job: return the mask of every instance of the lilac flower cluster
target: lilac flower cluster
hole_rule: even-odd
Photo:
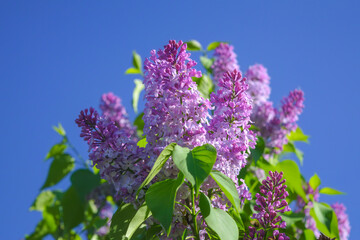
[[[134,129],[127,118],[119,99],[111,94],[109,95],[103,95],[101,108],[105,111],[101,117],[93,108],[83,110],[75,121],[81,129],[81,136],[89,143],[89,158],[100,171],[100,176],[115,186],[117,194],[116,196],[126,202],[131,202],[134,198],[134,194],[137,188],[145,178],[149,168],[147,165],[148,159],[144,151],[137,146],[137,139],[134,135]]]
[[[113,122],[121,129],[126,129],[133,134],[135,133],[135,129],[132,125],[128,118],[127,113],[124,107],[121,103],[121,99],[113,94],[111,91],[110,93],[104,94],[102,95],[100,105],[100,109],[102,110],[103,114],[104,117]]]
[[[255,232],[251,226],[249,229],[249,234],[248,239],[255,239],[250,237],[254,237],[255,235],[265,237],[268,230],[279,228],[286,228],[286,222],[282,220],[281,216],[277,213],[283,213],[291,210],[287,203],[285,199],[289,194],[286,190],[287,186],[283,184],[287,181],[284,178],[282,181],[283,173],[273,172],[270,171],[267,179],[262,181],[262,185],[260,187],[260,193],[256,194],[256,204],[254,208],[258,213],[253,214],[253,218],[258,220],[260,225],[263,228]],[[284,234],[280,235],[278,231],[276,231],[276,236],[280,239],[290,239]]]
[[[233,50],[234,48],[233,46],[226,43],[220,43],[218,47],[215,49],[214,54],[215,60],[212,66],[215,84],[217,85],[220,79],[223,77],[224,73],[228,72],[228,71],[232,72],[234,70],[240,70],[239,67],[238,63],[236,59],[236,55]]]
[[[266,102],[269,98],[271,90],[269,85],[270,83],[270,78],[267,72],[267,70],[263,65],[259,64],[255,64],[255,65],[250,66],[245,75],[248,80],[249,87],[248,92],[251,97],[252,97],[254,106],[257,106],[262,104]],[[254,110],[256,110],[255,107]]]
[[[145,124],[144,129],[144,134],[147,138],[148,145],[153,149],[157,147],[162,147],[174,141],[181,145],[191,147],[198,146],[206,142],[205,136],[206,132],[205,126],[208,122],[209,115],[208,111],[211,107],[210,102],[202,98],[192,77],[201,77],[201,72],[194,69],[196,62],[190,59],[190,54],[186,52],[187,45],[180,40],[177,44],[173,39],[164,48],[164,50],[151,50],[151,57],[145,60],[144,66],[145,72],[144,80],[145,88],[145,97],[147,101],[145,105],[144,115],[143,119]]]
[[[273,148],[274,153],[279,153],[283,150],[283,146],[288,141],[286,137],[289,133],[297,128],[298,115],[300,115],[304,106],[303,104],[304,100],[304,95],[303,91],[297,89],[292,91],[291,91],[287,97],[283,98],[282,103],[281,109],[279,110],[273,107],[271,102],[267,101],[257,107],[257,110],[253,112],[251,118],[255,125],[260,129],[260,133],[266,142],[267,147]]]
[[[274,108],[272,102],[268,100],[270,95],[271,90],[269,86],[270,82],[270,78],[265,67],[259,63],[249,67],[249,68],[245,74],[248,80],[249,87],[248,92],[253,100],[253,111],[250,119],[254,122],[254,125],[260,129],[260,134],[266,142],[267,147],[272,148],[274,153],[279,153],[282,151],[283,145],[287,143],[287,139],[286,137],[291,131],[296,130],[298,117],[301,113],[303,108],[304,95],[301,90],[297,90],[291,91],[289,95],[282,100],[282,105],[280,109]]]
[[[351,227],[350,228],[350,223],[348,217],[348,216],[345,211],[346,211],[346,207],[342,204],[340,203],[336,203],[331,205],[337,217],[338,222],[338,226],[340,238],[342,240],[346,240],[349,238]]]
[[[214,166],[215,169],[222,172],[231,178],[234,182],[238,182],[237,177],[240,171],[246,164],[246,159],[248,155],[247,151],[251,148],[255,148],[256,136],[250,129],[250,116],[252,108],[251,100],[246,91],[247,91],[248,86],[245,79],[237,69],[231,72],[226,72],[222,78],[220,78],[217,92],[211,94],[211,102],[214,104],[215,108],[213,117],[208,128],[208,140],[217,148],[217,160]]]

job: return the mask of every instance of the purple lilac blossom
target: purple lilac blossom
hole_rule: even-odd
[[[280,110],[277,109],[272,106],[272,102],[267,101],[257,107],[256,111],[252,114],[251,118],[254,123],[260,130],[260,134],[264,139],[266,143],[266,146],[272,148],[275,153],[279,153],[283,150],[283,145],[287,143],[288,141],[286,137],[289,133],[297,128],[297,123],[298,117],[301,113],[304,107],[303,103],[304,101],[304,93],[300,90],[296,89],[296,90],[291,91],[287,97],[283,98],[282,103]]]
[[[101,177],[114,185],[116,192],[116,198],[128,202],[132,202],[135,196],[135,192],[141,183],[145,178],[149,169],[146,164],[148,160],[147,156],[143,150],[137,146],[137,140],[134,136],[133,128],[124,127],[120,128],[119,124],[106,117],[106,115],[100,116],[92,107],[90,110],[86,109],[80,113],[79,117],[75,121],[81,129],[81,135],[89,145],[89,158],[98,169]]]
[[[343,204],[339,203],[336,203],[331,205],[332,209],[333,208],[336,215],[337,216],[339,233],[340,237],[341,240],[347,240],[349,237],[351,228],[348,216],[345,211],[346,211],[346,207]]]
[[[262,181],[262,185],[260,187],[260,193],[256,193],[256,204],[253,209],[258,212],[253,215],[253,218],[258,220],[260,225],[262,229],[255,231],[253,227],[249,226],[249,234],[248,239],[256,239],[253,237],[255,234],[263,236],[269,229],[275,229],[274,233],[275,239],[290,239],[284,234],[280,234],[276,229],[281,228],[286,228],[286,224],[278,213],[283,213],[291,210],[287,203],[285,199],[289,194],[286,190],[287,186],[283,184],[287,181],[284,178],[282,181],[283,173],[273,172],[270,171],[267,179]]]
[[[146,101],[143,120],[145,124],[144,131],[148,142],[146,150],[151,159],[147,164],[151,168],[155,160],[166,145],[174,141],[179,145],[191,148],[205,144],[207,142],[206,135],[206,126],[210,117],[209,112],[211,108],[210,101],[203,98],[197,89],[197,85],[192,79],[192,77],[201,77],[201,72],[193,68],[197,63],[190,59],[190,53],[186,52],[187,45],[180,41],[170,40],[168,45],[159,51],[152,50],[150,58],[146,59],[144,63],[144,74],[145,96]],[[182,211],[176,208],[174,212],[174,220],[171,234],[171,238],[177,239],[182,233],[187,226],[183,224],[182,215]],[[178,171],[171,159],[165,165],[162,170],[157,176],[157,181],[176,177]],[[177,195],[177,201],[183,202],[189,195],[187,189],[183,191],[181,187]]]
[[[254,110],[256,110],[256,106],[260,105],[266,102],[269,98],[271,90],[269,85],[270,83],[270,78],[267,72],[267,70],[263,65],[259,64],[255,64],[255,65],[250,66],[245,75],[248,81],[249,87],[248,92],[251,97],[252,97],[254,106]]]
[[[252,108],[251,100],[246,91],[248,87],[245,78],[242,78],[241,73],[237,70],[227,72],[221,79],[220,78],[217,92],[211,94],[211,101],[215,108],[213,117],[208,128],[208,141],[215,146],[217,150],[217,159],[213,168],[220,171],[229,177],[235,182],[240,197],[243,203],[245,199],[252,199],[244,182],[239,186],[237,177],[240,171],[246,164],[246,159],[248,156],[249,148],[254,148],[256,142],[254,133],[250,130],[250,116]],[[226,206],[219,196],[213,199],[214,205],[219,208],[224,209]],[[209,185],[207,189],[216,186],[213,182],[208,181]]]
[[[149,147],[153,148],[158,146],[163,147],[172,142],[176,142],[180,145],[190,147],[200,146],[206,142],[205,136],[206,132],[204,126],[207,125],[209,116],[210,102],[202,97],[191,77],[201,77],[201,72],[194,69],[196,62],[190,59],[190,53],[186,52],[187,45],[180,40],[177,44],[175,40],[170,40],[163,50],[151,50],[151,57],[145,60],[144,66],[145,72],[144,80],[145,90],[145,97],[147,101],[145,105],[144,116],[144,135],[146,135]]]
[[[254,148],[256,143],[255,135],[250,129],[250,116],[252,108],[252,102],[246,91],[248,87],[245,79],[237,69],[231,72],[228,72],[220,79],[217,92],[211,94],[211,101],[215,107],[214,114],[212,119],[208,128],[208,139],[217,148],[217,160],[214,166],[215,169],[224,173],[236,182],[239,172],[246,164],[246,159],[248,156],[249,148]]]
[[[234,48],[233,46],[226,43],[220,43],[218,47],[215,49],[214,54],[215,60],[212,66],[215,85],[217,86],[219,82],[219,81],[227,71],[233,72],[231,71],[236,70],[240,71],[240,69],[238,63],[236,59],[236,55],[233,50]]]
[[[103,112],[103,116],[111,121],[115,122],[119,129],[121,129],[125,128],[134,133],[135,133],[135,129],[132,125],[128,118],[128,115],[126,111],[124,106],[121,103],[121,99],[115,95],[111,92],[108,93],[104,94],[103,94],[100,101],[100,108]]]

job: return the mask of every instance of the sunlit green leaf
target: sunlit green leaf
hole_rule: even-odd
[[[310,187],[315,190],[316,189],[320,186],[321,182],[321,181],[317,174],[315,174],[310,178],[309,183]]]
[[[67,145],[65,144],[59,143],[61,144],[55,144],[50,150],[47,154],[46,158],[44,159],[46,160],[58,155],[62,155],[66,149],[67,147]]]
[[[54,201],[55,197],[54,192],[46,190],[48,191],[44,191],[39,194],[34,202],[30,208],[30,210],[43,211],[46,207],[51,205]]]
[[[157,219],[164,228],[168,236],[169,234],[172,221],[173,213],[177,191],[184,181],[184,175],[180,172],[177,179],[169,179],[159,182],[152,184],[146,192],[145,197],[146,203],[151,212],[155,219]]]
[[[44,184],[41,189],[42,189],[53,186],[63,179],[74,167],[75,166],[74,162],[75,162],[73,158],[69,155],[67,154],[64,154],[60,155],[55,155],[50,167],[47,178]]]
[[[299,160],[301,165],[303,164],[303,154],[304,156],[303,152],[296,148],[293,142],[289,141],[288,143],[283,146],[283,152],[285,153],[289,152],[287,153],[295,153],[295,154]]]
[[[210,43],[207,47],[207,50],[210,51],[215,49],[219,46],[221,42],[214,42]]]
[[[66,137],[66,132],[61,123],[59,123],[58,126],[53,126],[54,131],[55,131],[60,135],[64,137],[65,135]]]
[[[328,205],[324,203],[319,203],[314,201],[313,203],[313,207],[310,211],[310,214],[314,219],[316,223],[316,226],[320,232],[324,233],[326,236],[331,237],[337,237],[339,240],[339,236],[338,225],[336,215],[332,208]]]
[[[140,73],[142,68],[142,63],[141,56],[137,53],[135,52],[137,51],[133,51],[133,64],[134,68],[140,70]]]
[[[141,74],[142,73],[140,69],[132,68],[128,68],[125,73],[126,74]]]
[[[109,240],[120,240],[125,239],[125,235],[131,220],[136,213],[137,211],[131,203],[127,203],[129,204],[124,204],[119,207],[113,216],[111,222],[110,230],[108,236]]]
[[[140,186],[138,190],[137,191],[137,195],[138,195],[141,189],[145,186],[149,184],[152,180],[159,172],[165,164],[166,162],[172,154],[176,145],[178,145],[176,143],[172,143],[165,147],[164,149],[160,154],[156,161],[155,162],[151,170],[146,178]]]
[[[238,191],[237,190],[235,184],[232,179],[231,179],[224,174],[220,172],[216,171],[212,171],[210,174],[211,176],[215,181],[221,189],[227,198],[231,203],[236,211],[237,211],[239,214],[241,205]]]
[[[147,144],[146,137],[138,141],[137,146],[141,148],[145,148]]]
[[[202,47],[200,43],[196,40],[191,40],[187,42],[186,41],[187,46],[187,50],[190,51],[197,51],[202,49]]]
[[[200,60],[205,69],[211,72],[211,67],[214,61],[214,59],[210,59],[210,58],[204,56],[200,56]]]
[[[135,112],[136,114],[138,111],[138,103],[141,91],[144,89],[144,85],[141,80],[137,79],[134,80],[135,86],[135,87],[133,91],[132,100],[132,105]]]
[[[221,240],[237,240],[239,237],[239,231],[236,223],[229,214],[222,210],[216,208],[212,208],[211,203],[207,196],[200,192],[200,199],[199,206],[202,214],[208,227],[209,227],[219,236]]]
[[[294,131],[290,132],[290,133],[287,137],[289,141],[300,141],[308,143],[308,140],[309,136],[305,135],[302,131],[300,127],[299,127]]]
[[[126,234],[125,234],[127,238],[131,239],[131,238],[135,232],[146,219],[151,216],[151,213],[146,204],[143,204],[137,211],[133,218],[131,220],[127,229]]]
[[[175,146],[172,156],[174,162],[181,172],[185,175],[186,179],[190,182],[195,189],[197,194],[201,185],[204,181],[209,175],[216,160],[216,148],[209,144],[204,144],[206,145],[196,147],[192,150],[179,146],[180,145]]]
[[[345,194],[345,193],[334,189],[329,187],[325,187],[321,189],[320,189],[319,193],[323,194],[332,195],[338,195]]]

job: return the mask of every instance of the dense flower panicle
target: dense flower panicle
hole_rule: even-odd
[[[88,142],[90,150],[100,145],[110,139],[112,139],[112,134],[118,129],[115,125],[105,119],[100,117],[98,113],[94,108],[90,108],[80,112],[79,117],[75,121],[81,129],[81,133],[80,135],[84,140]],[[111,145],[113,143],[109,142],[107,143]]]
[[[245,75],[248,81],[249,87],[248,92],[251,97],[252,97],[254,106],[254,110],[256,110],[256,106],[257,106],[266,102],[269,98],[271,90],[269,85],[270,83],[270,78],[267,72],[267,70],[263,65],[259,64],[255,64],[255,65],[250,66]]]
[[[218,155],[214,168],[222,172],[237,182],[237,176],[241,168],[245,166],[249,148],[254,148],[256,142],[254,133],[250,130],[250,116],[252,108],[251,100],[246,91],[248,87],[246,83],[246,79],[241,77],[241,73],[237,70],[225,73],[223,78],[220,79],[217,92],[211,94],[211,102],[214,104],[215,108],[213,117],[208,128],[208,140],[216,147]]]
[[[192,77],[201,77],[201,72],[194,69],[196,62],[190,59],[190,54],[186,52],[187,45],[180,41],[177,43],[172,39],[164,48],[164,50],[155,51],[151,51],[151,57],[145,60],[144,66],[145,72],[144,80],[145,88],[145,97],[147,101],[145,107],[143,120],[145,124],[144,129],[144,134],[147,138],[148,146],[153,150],[155,147],[155,154],[158,154],[156,147],[162,148],[171,142],[176,142],[181,145],[191,147],[202,145],[206,142],[205,136],[206,132],[204,125],[206,125],[209,117],[210,102],[202,98]]]
[[[220,171],[232,179],[236,184],[237,189],[243,203],[245,199],[251,199],[251,195],[249,192],[245,183],[238,185],[238,175],[242,167],[246,166],[246,159],[248,155],[249,148],[254,148],[256,142],[254,133],[249,130],[250,126],[250,116],[252,107],[251,100],[246,91],[248,86],[245,78],[242,78],[241,73],[237,70],[225,73],[223,77],[219,81],[218,89],[216,93],[211,93],[211,101],[215,108],[214,113],[209,125],[207,138],[209,142],[215,146],[217,150],[217,159],[213,168]],[[213,201],[214,205],[219,208],[225,209],[227,205],[227,201],[222,199],[218,195]],[[214,182],[208,181],[209,184],[208,189],[217,185]]]
[[[238,63],[236,59],[236,55],[233,50],[234,48],[233,46],[226,43],[220,43],[218,47],[215,49],[214,54],[215,60],[212,66],[215,84],[217,85],[219,81],[227,71],[240,70]]]
[[[281,216],[277,213],[283,213],[291,210],[287,203],[285,199],[289,194],[286,190],[287,186],[283,184],[287,181],[284,178],[282,181],[283,173],[273,172],[270,171],[267,179],[262,181],[262,185],[260,187],[260,193],[256,194],[256,204],[254,208],[258,213],[253,214],[253,218],[258,220],[263,229],[274,228],[286,228],[286,222],[282,220]]]
[[[351,227],[350,228],[350,223],[348,217],[348,216],[345,211],[346,211],[346,207],[343,204],[339,203],[336,203],[331,205],[332,209],[333,208],[336,215],[337,216],[339,233],[340,237],[341,240],[346,240],[349,238]]]
[[[253,112],[251,118],[254,123],[260,130],[260,134],[266,142],[267,147],[273,148],[275,153],[281,153],[284,144],[288,141],[286,137],[289,133],[297,128],[297,124],[298,116],[301,114],[304,107],[303,103],[304,101],[304,93],[300,90],[291,91],[287,97],[283,98],[282,103],[281,109],[279,110],[273,107],[272,102],[267,101],[257,107],[255,112]]]
[[[80,113],[79,117],[75,121],[82,130],[80,135],[89,143],[89,158],[100,171],[101,177],[114,185],[116,192],[115,197],[129,203],[134,200],[135,192],[141,183],[145,178],[149,169],[147,162],[148,158],[143,149],[137,147],[137,140],[134,134],[133,127],[128,125],[120,126],[119,122],[126,122],[122,120],[113,121],[105,115],[100,116],[92,107],[90,110],[86,109]],[[104,108],[104,104],[102,104],[105,113],[108,109]],[[128,121],[124,114],[122,116]]]
[[[135,130],[128,118],[128,115],[125,108],[121,103],[121,99],[115,95],[111,92],[108,93],[104,94],[103,94],[101,98],[100,107],[103,113],[103,116],[111,121],[115,122],[119,129],[123,129],[124,128],[129,129],[129,131],[131,131],[135,132]]]

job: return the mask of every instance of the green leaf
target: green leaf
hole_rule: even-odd
[[[145,197],[146,203],[148,207],[151,211],[155,219],[157,219],[164,228],[167,235],[169,235],[172,221],[173,213],[177,191],[184,181],[184,175],[180,172],[177,179],[169,179],[159,182],[153,184],[146,192]]]
[[[209,98],[211,93],[214,89],[214,85],[211,79],[207,74],[203,74],[202,77],[199,78],[193,77],[193,80],[197,83],[197,87],[200,92],[204,98]]]
[[[205,145],[197,147],[190,151],[190,149],[181,147],[180,145],[175,146],[172,156],[174,162],[179,169],[185,176],[186,178],[194,187],[196,191],[196,195],[198,195],[199,189],[201,185],[204,181],[209,175],[216,160],[216,148],[209,144],[205,144]]]
[[[316,238],[313,231],[309,229],[305,229],[300,239],[301,240],[316,240]]]
[[[339,240],[339,236],[337,219],[336,215],[332,208],[328,205],[324,203],[313,202],[313,207],[310,211],[310,214],[314,219],[316,223],[316,226],[320,232],[324,233],[326,236],[331,237],[337,237]]]
[[[301,221],[299,222],[303,221],[304,217],[305,217],[304,213],[297,213],[291,212],[290,214],[284,213],[279,213],[279,214],[286,223],[287,226],[290,226],[294,224],[295,223]]]
[[[309,136],[305,135],[302,131],[300,127],[299,127],[294,131],[290,132],[290,133],[287,137],[289,141],[300,141],[308,143],[308,140]]]
[[[329,187],[325,187],[321,189],[320,189],[319,193],[323,194],[332,195],[340,195],[345,194],[345,193],[334,189]]]
[[[256,144],[255,149],[250,149],[252,158],[255,163],[256,164],[259,159],[263,154],[265,149],[265,142],[262,137],[258,136],[258,138]]]
[[[138,111],[138,103],[141,91],[143,90],[145,86],[144,85],[141,80],[137,79],[134,80],[135,86],[135,87],[133,91],[132,101],[132,105],[135,112],[136,114]]]
[[[239,213],[237,212],[232,208],[231,207],[228,211],[228,213],[235,221],[237,225],[240,232],[245,232],[245,226],[241,217]]]
[[[151,226],[147,231],[146,236],[146,240],[152,240],[154,239],[156,235],[160,233],[162,229],[161,225],[156,225],[158,224]]]
[[[60,135],[64,137],[66,136],[66,134],[65,130],[62,125],[63,124],[59,123],[58,126],[59,127],[53,126],[54,131],[55,131]]]
[[[301,165],[303,164],[303,154],[304,156],[303,152],[296,148],[293,142],[289,141],[288,143],[283,146],[283,151],[284,153],[288,152],[291,153],[295,153],[295,154],[299,160]]]
[[[54,156],[54,159],[51,164],[46,181],[45,182],[41,189],[46,189],[44,188],[50,187],[56,184],[60,181],[74,168],[75,164],[74,165],[74,160],[70,155],[66,154],[61,154],[63,155],[58,155]]]
[[[47,191],[49,190],[45,191],[44,191],[39,194],[30,208],[30,210],[43,211],[46,207],[51,205],[54,201],[55,200],[55,196],[52,191]]]
[[[212,208],[211,203],[208,197],[204,194],[200,192],[200,199],[199,206],[202,214],[208,227],[209,227],[223,240],[237,240],[239,237],[239,231],[236,223],[229,214],[222,210],[216,208]]]
[[[172,154],[176,145],[178,145],[176,143],[172,143],[165,147],[164,149],[156,160],[150,172],[137,191],[136,195],[138,196],[139,193],[142,188],[150,183],[152,180],[159,172],[165,164],[166,162]]]
[[[202,64],[206,70],[211,72],[211,66],[213,65],[214,59],[210,59],[210,58],[204,56],[200,56],[200,60]]]
[[[128,68],[125,73],[126,74],[141,74],[142,73],[140,69],[132,68]]]
[[[146,219],[151,216],[151,213],[146,204],[143,204],[137,211],[135,215],[131,220],[127,229],[126,234],[125,234],[127,238],[131,239],[131,238],[135,232]]]
[[[145,148],[147,144],[146,137],[138,141],[137,146],[141,148]]]
[[[306,202],[308,202],[304,189],[302,187],[302,177],[298,166],[295,161],[289,160],[285,160],[283,161],[278,163],[276,166],[272,165],[265,161],[259,161],[258,163],[259,167],[260,167],[267,172],[270,171],[276,171],[280,172],[282,171],[284,173],[283,178],[286,179],[286,184],[291,190],[292,191],[296,193]]]
[[[210,43],[207,47],[207,51],[210,51],[215,49],[219,46],[221,42],[214,42]]]
[[[85,204],[84,201],[75,188],[75,187],[71,186],[65,193],[62,199],[61,203],[63,210],[63,219],[66,231],[70,231],[73,228],[80,224],[84,219]]]
[[[61,144],[55,144],[50,150],[47,154],[46,158],[44,159],[47,160],[58,155],[62,155],[66,149],[67,148],[66,144],[65,144],[59,143]]]
[[[316,189],[320,186],[321,182],[321,181],[317,174],[315,174],[310,178],[309,183],[310,187],[315,190]]]
[[[31,235],[25,237],[26,240],[41,240],[46,236],[49,234],[50,234],[50,230],[48,224],[47,226],[46,220],[42,219],[37,225],[34,231]]]
[[[134,122],[134,126],[138,127],[137,128],[137,134],[139,137],[140,138],[141,138],[143,134],[144,122],[142,118],[144,115],[144,113],[140,113],[142,114],[139,114],[136,118]]]
[[[72,186],[75,188],[79,196],[82,200],[85,200],[88,195],[92,192],[92,190],[100,185],[100,177],[99,175],[95,175],[92,171],[85,169],[79,169],[72,174],[71,179]]]
[[[113,216],[111,221],[110,230],[108,236],[110,240],[115,240],[124,239],[124,237],[128,228],[130,222],[137,211],[130,202],[129,204],[124,204],[119,207]]]
[[[141,57],[140,55],[135,52],[137,51],[133,51],[133,64],[134,68],[140,70],[141,73],[142,66],[142,62]]]
[[[222,173],[217,171],[212,171],[210,174],[211,176],[215,181],[224,193],[228,200],[230,201],[234,208],[238,213],[240,212],[241,204],[239,197],[239,195],[234,182],[228,177]]]
[[[196,40],[191,40],[187,42],[186,41],[187,46],[187,50],[190,51],[197,51],[202,49],[202,47],[200,43]]]

